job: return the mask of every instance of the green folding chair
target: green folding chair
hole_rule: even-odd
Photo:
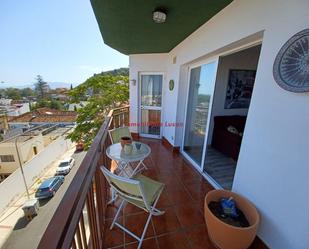
[[[123,127],[115,128],[111,130],[108,131],[112,144],[119,143],[120,143],[121,137],[125,137],[123,136],[129,137],[133,140],[130,132],[129,127],[125,126]],[[116,162],[118,166],[119,167],[122,169],[120,170],[125,172],[125,167],[126,169],[127,165],[122,163],[123,162]]]
[[[126,126],[122,127],[116,128],[115,129],[109,130],[109,134],[111,141],[113,144],[116,143],[120,143],[121,137],[125,137],[123,136],[130,137],[132,140],[132,138],[129,128]]]
[[[130,235],[134,238],[139,241],[138,249],[140,249],[149,224],[152,216],[158,216],[164,214],[164,211],[160,211],[155,207],[164,188],[164,184],[153,180],[141,174],[137,175],[132,178],[127,178],[113,174],[106,168],[103,166],[100,168],[112,189],[116,192],[117,196],[122,199],[122,201],[112,222],[110,229],[113,229],[114,225],[118,226],[122,230]],[[143,231],[141,237],[139,237],[135,234],[127,229],[116,221],[125,203],[128,202],[146,211],[149,215],[147,220]]]
[[[110,138],[112,143],[120,143],[121,137],[125,137],[123,136],[130,137],[133,141],[133,139],[130,132],[129,127],[125,126],[123,127],[121,127],[113,129],[108,131],[109,133]],[[117,162],[117,165],[122,169],[120,170],[125,171],[127,166],[129,166],[132,168],[134,168],[134,165],[131,165],[131,163],[125,164],[120,163],[122,162]],[[147,169],[147,167],[143,162],[142,164],[140,164],[144,167],[141,169]],[[151,156],[150,158],[151,162],[153,162]]]

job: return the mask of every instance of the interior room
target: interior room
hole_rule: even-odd
[[[207,142],[207,146],[204,163],[204,172],[209,177],[222,188],[230,190],[232,186],[242,139],[244,133],[247,115],[250,106],[250,102],[254,86],[255,77],[261,48],[261,44],[219,58],[215,87],[211,112]]]

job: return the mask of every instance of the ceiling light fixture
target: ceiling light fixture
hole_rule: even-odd
[[[157,11],[156,9],[153,13],[153,21],[156,23],[164,23],[166,20],[166,16],[167,16],[165,12],[162,10],[157,9]]]

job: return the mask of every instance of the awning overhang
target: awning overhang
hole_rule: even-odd
[[[203,24],[232,2],[232,0],[170,0],[166,1],[150,0],[91,0],[92,6],[105,44],[106,44],[124,54],[164,53],[171,50]],[[167,17],[166,22],[159,24],[154,22],[152,18],[152,14],[155,9],[160,9],[166,11]]]

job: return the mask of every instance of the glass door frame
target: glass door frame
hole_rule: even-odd
[[[138,118],[139,124],[142,124],[142,110],[158,110],[161,112],[160,119],[160,123],[162,123],[163,113],[163,101],[164,91],[163,93],[164,88],[164,84],[165,74],[162,72],[155,72],[147,71],[145,72],[139,72],[138,88]],[[141,96],[142,90],[141,86],[142,82],[142,76],[144,75],[162,75],[162,79],[161,100],[161,105],[160,107],[156,106],[146,106],[146,108],[142,108],[141,101]],[[162,127],[160,124],[160,133],[159,135],[155,135],[142,133],[142,128],[140,125],[138,128],[139,136],[147,138],[152,138],[161,139],[163,131],[162,132]]]
[[[219,56],[215,56],[204,60],[202,60],[196,63],[192,63],[188,68],[187,81],[188,82],[187,87],[187,91],[184,120],[184,127],[182,136],[181,152],[184,157],[200,172],[204,175],[204,167],[205,157],[207,149],[207,144],[209,136],[208,130],[209,130],[211,114],[212,112],[215,89],[217,74],[219,58]],[[188,155],[184,149],[186,126],[187,116],[187,112],[189,99],[190,82],[191,74],[191,70],[193,69],[211,63],[215,63],[215,73],[214,82],[212,86],[211,95],[211,97],[209,103],[209,110],[207,116],[207,121],[205,131],[205,136],[204,140],[202,156],[201,165],[199,165]]]

